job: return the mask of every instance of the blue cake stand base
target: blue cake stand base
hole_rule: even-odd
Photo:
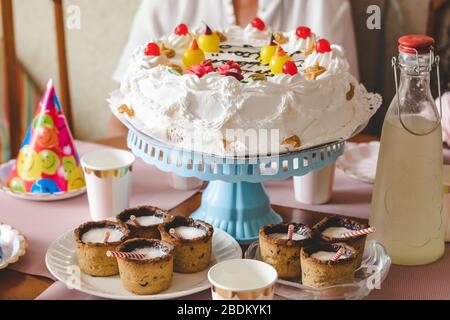
[[[223,229],[243,244],[258,239],[259,228],[265,224],[281,222],[281,217],[272,210],[269,199],[261,182],[268,180],[283,180],[293,176],[302,176],[312,171],[320,169],[335,161],[344,151],[344,141],[335,142],[313,148],[275,156],[231,159],[195,152],[184,151],[175,149],[145,135],[128,125],[129,130],[128,141],[128,146],[135,155],[143,159],[147,164],[154,165],[161,170],[174,173],[184,177],[193,177],[210,182],[203,194],[201,207],[193,213],[193,217],[211,223],[214,227]]]
[[[193,218],[205,221],[220,229],[224,230],[235,237],[236,240],[242,243],[251,242],[257,239],[259,228],[263,225],[273,223],[280,223],[283,219],[271,208],[269,198],[262,184],[258,183],[243,182],[231,183],[220,181],[211,181],[202,196],[202,203],[200,208],[192,214]]]

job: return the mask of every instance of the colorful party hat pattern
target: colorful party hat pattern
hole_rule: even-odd
[[[49,80],[46,91],[39,104],[32,122],[29,127],[9,180],[8,185],[11,190],[22,193],[27,192],[43,194],[51,194],[59,192],[65,192],[79,189],[85,186],[84,176],[81,168],[78,155],[74,145],[72,136],[67,122],[55,92],[52,80]]]

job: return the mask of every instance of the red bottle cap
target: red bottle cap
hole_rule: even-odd
[[[434,48],[435,40],[429,36],[417,34],[413,34],[411,35],[406,35],[399,38],[399,51],[405,53],[411,54],[415,54],[417,49],[417,54],[423,54],[430,53],[428,52]]]

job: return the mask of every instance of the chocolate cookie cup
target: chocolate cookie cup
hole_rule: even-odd
[[[271,224],[261,227],[259,231],[259,240],[261,260],[273,266],[277,271],[278,277],[290,280],[300,279],[301,275],[300,252],[302,247],[309,245],[312,240],[312,231],[308,226],[297,223],[293,223],[289,224]],[[288,231],[289,225],[293,225],[293,239],[289,240],[279,236],[282,235],[287,235]]]
[[[130,237],[137,238],[157,239],[161,239],[160,233],[158,227],[161,224],[168,220],[170,216],[168,215],[167,211],[156,207],[150,206],[141,206],[139,207],[127,209],[118,214],[116,218],[120,221],[126,224],[130,230]],[[155,217],[155,224],[142,223],[142,217]],[[131,220],[132,215],[137,218],[138,223],[133,223]],[[141,220],[141,223],[138,221]]]
[[[161,235],[162,240],[171,244],[175,247],[174,264],[174,271],[181,273],[193,273],[201,271],[208,267],[211,263],[212,251],[212,245],[213,227],[208,223],[198,220],[194,220],[190,218],[174,217],[169,221],[159,226],[159,230]],[[181,227],[190,227],[201,231],[202,235],[197,237],[189,238],[185,238],[171,231],[176,230]]]
[[[352,247],[344,243],[322,243],[302,248],[301,253],[302,284],[316,288],[321,287],[352,283],[354,280],[354,262],[356,258],[356,250]],[[319,254],[333,256],[342,248],[346,251],[337,261],[332,261],[331,258],[320,259],[314,256],[314,254]]]
[[[88,222],[81,225],[74,231],[74,233],[76,244],[76,251],[78,259],[78,263],[81,271],[89,275],[99,277],[105,277],[115,275],[119,273],[117,262],[115,258],[107,257],[106,252],[111,250],[115,250],[119,245],[129,237],[130,231],[126,225],[120,222],[104,221],[99,221],[97,222]],[[101,228],[111,229],[112,231],[117,230],[123,234],[120,240],[112,242],[84,242],[83,237],[88,231]]]
[[[140,295],[149,295],[161,292],[169,288],[173,277],[173,269],[174,247],[171,245],[160,240],[139,238],[135,238],[126,241],[116,249],[121,252],[132,252],[137,249],[147,249],[145,248],[160,250],[160,255],[140,260],[123,257],[117,257],[121,280],[124,287],[131,292]]]
[[[351,238],[347,239],[340,237],[336,237],[324,235],[323,232],[329,228],[345,228],[351,231],[361,230],[370,227],[366,224],[360,223],[351,219],[337,216],[333,216],[331,217],[327,217],[323,219],[315,225],[313,226],[312,230],[322,242],[327,243],[333,243],[342,242],[347,244],[351,246],[356,250],[355,269],[359,268],[361,264],[364,252],[367,235],[363,235],[355,238]]]

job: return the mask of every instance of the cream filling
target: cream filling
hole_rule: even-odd
[[[274,234],[269,234],[270,237],[275,239],[279,239],[286,240],[288,239],[288,234],[286,233],[272,233]],[[307,238],[307,236],[300,234],[294,232],[292,236],[292,240],[296,241],[301,240],[303,240]]]
[[[328,227],[330,228],[326,228],[323,232],[322,230],[322,235],[327,237],[334,238],[342,238],[342,235],[349,232],[353,231],[353,230],[343,227]]]
[[[150,216],[144,216],[136,217],[136,221],[138,222],[140,226],[148,226],[157,225],[163,223],[163,219],[159,217],[152,215]],[[131,219],[130,218],[127,222],[127,224],[131,225],[135,225]]]
[[[204,236],[205,234],[206,236],[206,232],[205,230],[193,227],[185,226],[175,227],[176,234],[177,233],[181,238],[186,239],[192,239]]]
[[[133,253],[139,254],[143,254],[145,255],[145,259],[151,259],[161,257],[165,255],[166,254],[161,248],[149,247],[144,247],[140,248],[137,248],[130,252]]]
[[[104,227],[102,228],[94,228],[89,230],[82,235],[81,240],[84,243],[103,243],[103,241],[105,237],[105,232],[109,232],[111,234],[110,235],[107,242],[109,243],[114,242],[118,242],[123,236],[123,232],[117,229]]]
[[[320,251],[317,252],[312,254],[311,257],[321,261],[331,261],[336,254],[336,252]],[[339,258],[339,260],[345,259],[346,258],[345,255],[341,255]]]

